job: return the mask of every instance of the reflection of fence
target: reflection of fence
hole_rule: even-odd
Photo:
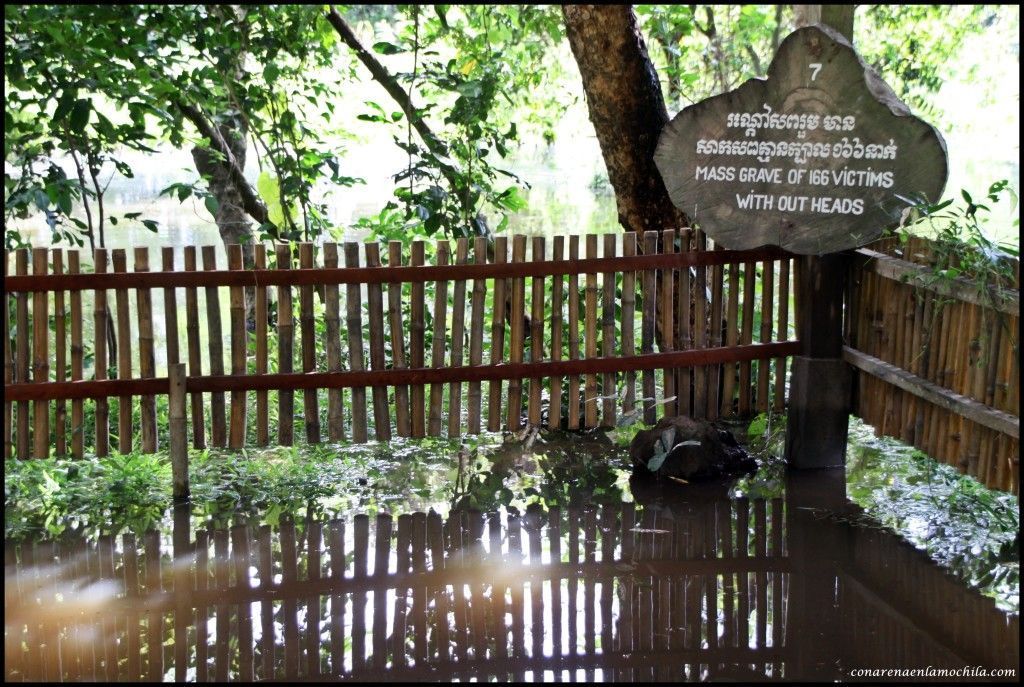
[[[68,680],[87,679],[259,679],[331,676],[407,679],[501,676],[504,680],[537,671],[602,670],[604,678],[660,679],[700,674],[725,676],[742,665],[746,671],[781,670],[786,654],[784,598],[787,582],[781,501],[723,502],[692,512],[645,510],[639,517],[631,505],[509,516],[504,524],[497,514],[459,513],[444,522],[436,513],[399,516],[394,534],[390,516],[377,516],[372,538],[369,518],[310,524],[298,537],[294,526],[205,530],[170,556],[154,532],[140,546],[127,535],[118,551],[109,537],[93,544],[23,547],[14,578],[14,551],[7,551],[7,678]],[[80,616],[80,605],[88,604],[91,588],[99,599]],[[71,595],[72,578],[90,582]],[[48,601],[40,607],[30,599],[37,594]],[[66,594],[64,602],[53,602],[58,589]],[[113,581],[105,595],[100,591],[104,580]]]
[[[58,454],[83,455],[86,435],[93,437],[97,454],[106,454],[112,432],[121,451],[131,450],[133,430],[141,425],[142,451],[152,452],[157,443],[155,395],[168,394],[168,377],[157,377],[154,346],[153,289],[163,293],[168,365],[187,361],[193,442],[198,445],[242,447],[246,439],[246,396],[255,395],[255,442],[270,442],[270,390],[277,390],[277,444],[293,443],[294,390],[303,391],[302,418],[307,440],[320,441],[323,417],[328,438],[366,440],[371,425],[377,438],[469,433],[522,425],[523,411],[530,424],[541,424],[543,398],[549,424],[572,428],[614,425],[617,416],[639,407],[651,422],[657,413],[684,413],[710,417],[783,407],[786,357],[796,351],[796,342],[787,342],[792,271],[788,254],[780,251],[707,251],[703,235],[682,232],[555,237],[550,251],[543,238],[534,238],[529,258],[525,235],[456,242],[453,256],[448,240],[436,242],[434,265],[425,265],[425,243],[415,241],[407,257],[397,241],[387,246],[387,266],[381,267],[382,245],[364,243],[365,266],[360,266],[360,243],[322,246],[324,268],[314,269],[314,245],[299,245],[299,268],[294,270],[288,248],[277,248],[277,269],[265,270],[268,256],[262,246],[255,246],[255,270],[243,270],[241,249],[230,247],[228,271],[217,270],[212,246],[202,248],[203,271],[197,271],[195,247],[162,250],[163,272],[149,272],[148,249],[136,249],[131,273],[124,250],[112,250],[113,272],[108,274],[108,251],[96,251],[96,274],[81,274],[77,251],[32,251],[32,274],[28,275],[29,251],[14,251],[15,275],[4,277],[15,338],[5,331],[5,435],[6,456],[45,455],[52,443]],[[116,320],[117,378],[108,380],[106,315]],[[92,305],[96,324],[93,342],[83,341],[82,312]],[[95,399],[95,427],[84,428],[83,399]],[[246,333],[245,290],[251,290],[255,331]],[[228,337],[223,330],[220,303],[226,289],[231,308]],[[108,398],[120,398],[116,427],[110,428]],[[91,373],[82,358],[86,343],[95,356]],[[137,323],[129,315],[129,293],[135,291]],[[132,406],[140,399],[140,419],[133,424]],[[316,390],[327,389],[325,414]],[[207,351],[201,345],[200,329],[209,334]],[[656,398],[676,398],[657,409]],[[177,304],[184,289],[184,318]],[[54,332],[46,324],[55,311]]]
[[[948,283],[929,277],[936,250],[926,239],[913,239],[899,259],[891,256],[899,246],[890,240],[860,251],[861,263],[853,269],[853,290],[846,359],[859,370],[855,411],[880,432],[918,447],[932,457],[951,464],[989,486],[1017,493],[1019,476],[1019,276],[1008,290],[997,290],[992,298],[980,297],[975,286],[956,281]],[[1014,271],[1019,275],[1019,261],[1014,261]]]

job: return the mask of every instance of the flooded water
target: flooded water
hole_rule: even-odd
[[[5,547],[5,677],[9,680],[298,680],[660,681],[879,680],[861,669],[986,670],[1018,668],[1019,618],[998,611],[991,600],[967,589],[912,546],[878,528],[865,527],[858,508],[846,499],[843,471],[788,474],[782,498],[731,498],[729,485],[629,485],[632,501],[519,511],[511,508],[349,516],[328,520],[284,520],[272,526],[248,520],[213,529],[186,504],[174,509],[171,531]],[[913,680],[973,679],[932,673]]]

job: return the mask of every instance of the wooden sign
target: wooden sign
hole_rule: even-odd
[[[783,40],[765,78],[750,79],[731,92],[712,97],[683,110],[663,129],[654,159],[674,203],[721,246],[730,249],[749,249],[773,244],[799,254],[820,255],[866,245],[899,219],[911,196],[937,201],[947,181],[946,143],[933,127],[914,116],[841,35],[825,25],[800,28]]]

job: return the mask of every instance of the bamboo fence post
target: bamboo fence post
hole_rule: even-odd
[[[635,329],[636,271],[625,271],[623,275],[622,283],[621,320],[621,336],[622,356],[629,357],[635,355]],[[625,381],[626,389],[622,408],[623,414],[628,416],[633,414],[635,407],[636,372],[628,370],[625,374]],[[622,252],[624,257],[632,257],[636,255],[636,232],[631,231],[623,233],[623,248]]]
[[[545,298],[545,278],[534,276],[531,280],[532,291],[531,296],[531,328],[530,336],[531,362],[540,362],[543,358],[543,341]],[[529,382],[528,411],[528,423],[535,427],[540,426],[541,420],[541,378],[531,378]],[[545,242],[544,237],[534,237],[532,243],[531,262],[543,262],[545,257]]]
[[[431,367],[436,368],[444,367],[444,355],[446,347],[447,317],[448,305],[446,280],[437,280],[435,284],[434,299],[432,314],[433,325],[431,359]],[[439,382],[430,384],[430,402],[428,432],[429,436],[441,436],[443,392],[443,384]],[[449,245],[448,240],[439,240],[436,244],[436,257],[435,261],[437,265],[448,265]]]
[[[523,362],[525,305],[525,277],[516,277],[512,281],[510,324],[510,344],[509,361],[513,364]],[[522,427],[522,379],[516,378],[509,381],[507,420],[508,430],[517,431]],[[521,263],[525,261],[526,243],[526,235],[516,233],[513,237],[512,258],[512,263]]]
[[[10,332],[10,295],[4,292],[3,327],[4,379],[6,385],[14,384],[14,356],[12,350]],[[5,399],[4,404],[4,418],[3,435],[5,460],[10,460],[13,456],[14,451],[13,438],[13,404]],[[3,272],[5,279],[10,273],[10,253],[5,249],[4,254]],[[9,652],[8,656],[13,656],[13,653]],[[13,637],[13,631],[10,636]]]
[[[365,368],[362,331],[362,311],[361,288],[359,284],[348,284],[346,294],[346,326],[349,349],[349,365],[351,370],[360,371]],[[353,440],[358,443],[367,442],[366,388],[362,387],[353,387],[352,392],[353,409],[352,407]],[[351,268],[359,266],[359,244],[354,242],[345,242],[344,247],[345,266]]]
[[[154,330],[152,312],[152,297],[149,289],[140,288],[136,290],[139,349],[139,366],[141,378],[154,378],[155,372]],[[155,453],[158,447],[156,415],[156,399],[152,394],[140,398],[141,452],[146,453]],[[135,247],[134,252],[134,272],[149,272],[149,250],[145,247]]]
[[[291,287],[286,284],[278,285],[277,294],[278,301],[277,316],[278,350],[278,372],[283,373],[293,372],[293,359],[294,343],[292,298]],[[294,442],[294,391],[281,388],[278,392],[278,443],[285,446],[291,446]],[[277,270],[291,270],[291,247],[285,244],[275,246]]]
[[[314,372],[316,368],[315,347],[315,333],[313,309],[313,285],[300,286],[300,318],[302,369],[304,373]],[[321,437],[317,389],[303,389],[304,423],[307,443],[319,443]],[[313,245],[307,241],[299,244],[300,269],[314,269]]]
[[[189,493],[187,438],[187,424],[185,410],[186,382],[186,371],[184,363],[173,363],[168,365],[169,379],[169,452],[172,466],[173,498],[178,499],[186,499]]]
[[[329,372],[341,371],[340,309],[339,288],[338,284],[327,284],[325,292],[325,345],[327,360],[327,368]],[[337,442],[344,439],[342,388],[330,388],[328,392],[328,437],[330,441]],[[338,268],[338,243],[328,242],[323,247],[325,268]]]
[[[129,314],[128,290],[124,288],[115,289],[118,348],[117,379],[122,380],[131,379],[132,375],[131,351],[132,347]],[[131,453],[133,440],[132,396],[119,396],[118,449],[121,454]],[[114,249],[111,253],[114,273],[123,273],[127,271],[125,249]]]
[[[198,311],[198,291],[196,287],[185,287],[186,318],[186,334],[188,354],[188,369],[191,376],[202,376],[202,361]],[[198,392],[192,392],[190,396],[190,409],[193,439],[193,444],[196,449],[202,449],[206,447],[203,395]],[[185,272],[195,272],[197,268],[197,255],[196,246],[184,246],[183,260]]]
[[[707,268],[703,265],[697,265],[695,269],[695,278],[693,286],[693,327],[694,347],[698,349],[705,349],[708,343],[707,332],[707,307],[708,303],[707,292]],[[694,401],[692,411],[694,417],[705,419],[709,417],[708,408],[708,368],[702,364],[693,372],[694,388]],[[703,231],[697,229],[694,236],[694,250],[699,253],[704,253],[707,249],[706,236]]]
[[[614,271],[604,273],[602,280],[603,291],[602,296],[602,355],[607,358],[615,356],[615,326],[616,322],[615,307],[616,276]],[[615,373],[604,373],[602,380],[601,394],[603,399],[602,410],[602,426],[607,427],[616,427],[616,402],[617,398],[616,377]],[[615,257],[617,250],[616,242],[617,238],[616,234],[605,234],[603,244],[603,256],[607,258]]]
[[[724,271],[722,265],[712,265],[711,270],[711,303],[709,333],[709,344],[713,349],[722,346],[722,310]],[[714,420],[719,417],[721,400],[719,394],[722,365],[714,364],[708,370],[708,419]],[[715,246],[716,251],[720,248]]]
[[[266,286],[256,286],[254,290],[255,357],[255,375],[260,376],[268,373],[268,290]],[[257,390],[256,395],[256,445],[265,446],[269,444],[269,396],[267,390]],[[254,248],[254,270],[267,270],[266,249],[264,245],[258,243]],[[335,303],[338,286],[334,285]],[[327,293],[330,294],[330,286]]]
[[[410,368],[419,369],[424,367],[425,351],[425,283],[415,281],[411,286],[410,335]],[[418,438],[426,436],[425,397],[425,390],[422,384],[411,385],[410,395],[411,405],[411,435]],[[423,266],[425,258],[425,243],[421,241],[413,241],[410,253],[410,266]]]
[[[178,332],[178,311],[175,287],[163,288],[164,301],[166,360],[168,365],[180,362],[180,352]],[[161,271],[166,272],[175,272],[174,255],[175,249],[171,247],[163,247],[161,251]]]
[[[471,303],[470,341],[469,363],[472,368],[482,364],[484,317],[484,308],[486,292],[486,279],[478,278],[473,280]],[[479,434],[481,429],[482,401],[481,381],[470,381],[468,391],[467,431],[472,434]],[[474,238],[473,255],[475,265],[482,265],[486,263],[487,253],[487,238],[482,236]]]
[[[692,268],[686,266],[680,270],[678,292],[678,312],[677,323],[679,335],[678,344],[682,350],[693,350],[693,330],[691,323],[692,280],[691,275]],[[692,401],[694,390],[693,369],[688,366],[680,369],[677,375],[678,410],[681,415],[691,415],[693,406]],[[680,232],[680,252],[689,253],[693,251],[692,242],[692,229],[682,228]]]
[[[597,343],[597,272],[588,272],[585,276],[585,320],[584,329],[585,359],[596,359],[598,350]],[[586,428],[593,428],[598,426],[598,399],[597,374],[589,373],[584,376],[584,420]],[[588,234],[585,238],[586,259],[597,259],[598,235]]]
[[[48,291],[37,291],[33,293],[32,318],[33,343],[32,348],[33,359],[32,372],[32,382],[45,384],[49,381],[48,312]],[[49,456],[49,410],[47,400],[36,400],[33,406],[33,458],[45,458]],[[48,249],[35,247],[32,251],[33,275],[46,275],[48,266]]]
[[[65,298],[65,291],[59,290],[54,293],[54,313],[55,329],[54,336],[55,350],[54,361],[56,382],[65,382],[67,378],[67,340]],[[55,403],[55,419],[54,436],[55,453],[59,458],[67,455],[67,433],[66,400],[58,399]],[[59,249],[53,249],[52,266],[54,276],[63,274],[63,251]]]
[[[94,293],[94,376],[96,381],[108,379],[107,358],[107,293],[105,289],[96,289]],[[95,447],[97,457],[105,457],[109,451],[109,403],[106,397],[96,399],[95,414]],[[103,274],[107,272],[107,250],[99,247],[94,254],[94,273]],[[19,332],[22,330],[19,316]],[[26,455],[19,452],[19,456]]]
[[[743,288],[743,316],[740,340],[740,345],[748,345],[752,343],[753,331],[753,317],[755,301],[755,263],[751,262],[744,263]],[[750,361],[739,362],[739,391],[738,410],[740,416],[745,417],[750,414],[751,406],[751,386],[752,370]]]
[[[642,295],[641,354],[649,354],[654,352],[656,305],[656,272],[651,269],[643,271]],[[656,384],[654,370],[645,369],[642,374],[642,379],[644,418],[645,424],[653,424],[657,421],[656,412]],[[644,255],[654,255],[657,251],[657,242],[658,236],[656,231],[644,231]]]
[[[563,334],[563,296],[564,276],[559,274],[553,277],[551,299],[552,362],[562,360]],[[561,404],[562,378],[557,376],[549,377],[549,408],[548,425],[550,429],[558,429],[561,425]],[[552,261],[562,261],[564,254],[564,236],[554,236]]]
[[[732,347],[737,345],[739,336],[738,318],[739,314],[738,304],[739,272],[739,263],[730,263],[728,267],[728,280],[726,346]],[[735,415],[735,411],[733,407],[733,399],[736,389],[736,381],[737,367],[736,363],[725,363],[723,374],[723,390],[721,402],[723,416],[728,417]]]
[[[224,357],[219,294],[219,287],[209,285],[205,290],[209,340],[210,375],[219,376],[224,375]],[[212,392],[210,406],[211,424],[211,445],[222,449],[227,443],[225,397],[224,392]],[[203,269],[207,271],[216,270],[216,255],[214,246],[203,246],[201,250],[202,254]]]
[[[453,297],[452,338],[450,368],[455,369],[463,366],[463,355],[464,349],[466,284],[465,280],[456,280],[453,286]],[[462,415],[462,383],[456,381],[449,384],[448,427],[448,437],[459,437]],[[468,238],[462,237],[456,241],[456,264],[461,265],[466,264],[468,256]]]
[[[405,339],[402,316],[402,294],[403,288],[401,282],[391,282],[388,286],[388,304],[390,337],[391,343],[392,362],[395,369],[407,369],[408,365],[405,351]],[[395,405],[397,430],[398,436],[407,437],[411,435],[411,425],[409,411],[409,385],[402,384],[395,387]],[[388,246],[389,254],[389,266],[402,266],[402,241],[391,241]]]
[[[789,301],[790,259],[780,260],[779,289],[779,327],[777,335],[780,341],[789,340]],[[785,390],[787,357],[781,357],[776,360],[776,374],[773,410],[779,413],[783,412],[785,407]]]
[[[568,308],[569,360],[579,360],[579,308],[580,298],[578,273],[569,274],[569,286],[567,294]],[[580,421],[579,375],[574,374],[569,377],[568,388],[568,430],[580,429]],[[579,235],[570,235],[569,240],[569,262],[576,262],[579,258]]]
[[[671,267],[660,270],[659,290],[662,339],[659,347],[662,352],[667,352],[675,349],[673,311],[674,272]],[[678,401],[675,382],[676,370],[672,368],[664,368],[662,372],[662,395],[664,402],[661,411],[663,417],[677,415]],[[674,246],[675,230],[670,229],[662,231],[662,253],[667,254],[674,253]]]
[[[244,286],[231,286],[229,293],[230,300],[231,336],[231,374],[237,378],[247,375],[247,340]],[[229,438],[229,448],[240,449],[245,446],[247,416],[247,395],[245,391],[231,391]],[[232,243],[228,247],[228,270],[243,270],[242,245]]]
[[[70,292],[71,367],[70,374],[72,382],[84,379],[84,361],[82,307],[82,291],[76,290]],[[73,458],[82,458],[84,454],[84,408],[82,399],[74,399],[71,404],[71,453]],[[68,252],[68,273],[77,275],[80,271],[80,254],[78,250]],[[7,356],[10,365],[13,365],[13,359]],[[10,340],[8,336],[5,340],[9,347]]]
[[[762,301],[760,342],[767,343],[772,341],[773,323],[774,261],[763,261],[762,266]],[[765,358],[758,361],[758,375],[756,409],[760,412],[767,412],[771,407],[769,397],[770,365],[770,359]],[[842,278],[838,274],[835,278]]]
[[[380,283],[367,285],[368,297],[370,370],[385,370],[383,287]],[[375,434],[378,441],[390,441],[391,431],[387,387],[383,385],[372,386]],[[375,242],[364,243],[367,267],[381,267],[380,244]]]

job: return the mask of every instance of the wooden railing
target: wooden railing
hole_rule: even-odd
[[[612,426],[624,415],[640,413],[650,423],[660,414],[682,413],[711,418],[784,407],[786,358],[798,350],[790,337],[791,256],[776,249],[737,252],[708,249],[700,231],[647,232],[640,246],[636,234],[555,237],[549,248],[544,239],[516,236],[457,241],[433,243],[433,264],[427,264],[427,244],[414,241],[407,256],[398,241],[385,247],[377,243],[299,244],[297,270],[288,246],[276,246],[276,269],[269,269],[266,248],[254,246],[254,269],[243,269],[242,248],[228,247],[228,270],[217,269],[215,247],[162,249],[162,271],[151,271],[148,249],[135,249],[132,273],[124,250],[96,250],[93,273],[85,273],[78,251],[32,250],[16,251],[5,281],[7,315],[6,351],[4,436],[6,456],[84,455],[87,444],[98,456],[108,453],[113,432],[118,451],[154,452],[160,443],[156,398],[169,394],[170,380],[162,371],[187,362],[184,385],[189,395],[192,445],[238,448],[272,442],[291,446],[298,422],[308,442],[379,439],[517,429],[525,423],[570,428]],[[154,318],[154,290],[162,291],[163,323]],[[117,343],[116,377],[106,357],[110,344]],[[86,423],[85,399],[93,399],[93,420]],[[107,333],[108,312],[117,332],[112,342]],[[303,391],[301,412],[295,408],[294,391]],[[117,421],[110,421],[111,399],[117,399]],[[132,445],[137,426],[141,431],[141,446]],[[135,315],[130,314],[130,291],[135,291]]]
[[[983,295],[976,286],[960,280],[939,280],[931,277],[934,248],[927,240],[914,237],[897,258],[898,245],[892,239],[859,251],[851,276],[853,290],[849,309],[846,360],[859,370],[854,410],[881,434],[895,437],[995,488],[1018,493],[1019,474],[1019,262],[1015,262],[1016,281]]]

